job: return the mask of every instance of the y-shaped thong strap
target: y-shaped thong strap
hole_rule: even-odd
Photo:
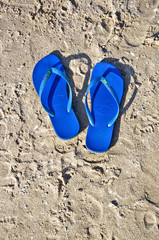
[[[55,117],[55,113],[52,111],[51,111],[47,108],[46,107],[42,102],[42,94],[45,87],[47,81],[52,73],[55,73],[56,74],[65,80],[68,85],[69,89],[69,97],[67,107],[67,111],[70,112],[72,107],[72,92],[71,87],[69,83],[69,81],[64,73],[58,69],[53,67],[50,67],[50,68],[46,74],[45,75],[41,83],[39,91],[39,97],[42,105],[45,110],[50,116]]]
[[[86,112],[90,123],[93,127],[95,125],[95,121],[93,116],[88,107],[87,100],[87,96],[89,91],[96,83],[101,82],[103,83],[106,88],[110,93],[115,101],[116,107],[117,105],[117,110],[114,116],[108,123],[108,127],[112,126],[116,120],[119,114],[119,101],[117,96],[113,88],[109,85],[107,81],[103,76],[98,76],[100,77],[97,77],[91,81],[88,87],[86,92],[85,103]]]

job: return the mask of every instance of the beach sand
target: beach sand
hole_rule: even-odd
[[[89,240],[159,240],[159,234],[159,110],[159,1],[111,0],[13,0],[1,0],[0,4],[1,18],[1,36],[0,45],[1,59],[0,70],[1,74],[0,89],[0,188],[0,240]],[[91,153],[85,146],[85,141],[88,125],[88,121],[84,107],[85,93],[90,80],[93,67],[102,60],[112,64],[118,68],[122,74],[124,81],[124,93],[120,108],[120,113],[115,125],[111,147],[106,153],[100,154]],[[41,104],[32,82],[32,72],[35,65],[40,59],[50,53],[56,54],[61,60],[64,66],[73,91],[73,107],[81,127],[80,133],[73,139],[66,141],[61,140],[56,136],[48,116]]]

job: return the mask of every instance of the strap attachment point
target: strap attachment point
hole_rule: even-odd
[[[47,78],[48,77],[51,75],[52,71],[50,70],[48,70],[48,72],[46,74]]]
[[[104,79],[100,81],[105,85],[108,84],[107,80],[103,77]]]

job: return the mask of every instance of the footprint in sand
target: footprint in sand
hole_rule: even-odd
[[[98,222],[100,221],[102,217],[103,209],[101,203],[95,199],[95,198],[88,194],[82,193],[84,192],[78,191],[76,197],[76,201],[74,201],[74,205],[72,205],[73,212],[75,213],[75,217],[76,221],[79,221],[80,219],[84,219],[88,222],[92,223],[93,222],[95,223],[97,220]]]
[[[145,40],[147,35],[147,31],[151,22],[155,17],[155,8],[157,8],[157,1],[145,0],[147,1],[125,0],[125,4],[119,3],[116,1],[113,2],[113,4],[120,15],[120,22],[124,21],[125,25],[123,29],[122,30],[123,30],[122,34],[126,43],[131,46],[135,47],[141,45],[139,44],[143,44]],[[131,19],[128,21],[129,17]],[[121,32],[121,28],[119,32],[121,33]],[[124,12],[124,16],[123,14],[122,12]]]
[[[155,215],[153,213],[149,212],[147,212],[144,216],[144,224],[146,229],[148,230],[152,228],[156,223]]]

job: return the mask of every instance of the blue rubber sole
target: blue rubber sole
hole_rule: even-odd
[[[48,109],[55,112],[55,117],[53,117],[49,116],[54,129],[56,134],[59,138],[64,139],[64,140],[72,138],[78,134],[80,128],[79,123],[73,110],[72,108],[68,114],[67,109],[68,99],[66,83],[64,79],[54,73],[53,72],[47,81],[44,89],[42,95],[42,102],[46,107]],[[39,96],[39,92],[40,86],[45,74],[46,74],[50,67],[53,67],[58,69],[65,73],[64,67],[63,66],[60,60],[57,56],[51,54],[41,59],[36,65],[33,71],[33,83],[36,90]]]
[[[117,110],[117,107],[111,94],[101,82],[98,82],[97,84],[93,86],[90,90],[91,101],[92,105],[91,113],[93,114],[95,121],[95,126],[89,125],[86,138],[86,145],[87,147],[90,151],[99,153],[106,152],[109,148],[111,141],[113,132],[114,124],[112,126],[108,127],[108,122],[112,119],[115,114]],[[124,86],[124,84],[122,76],[118,69],[112,65],[104,62],[100,62],[94,67],[91,78],[91,81],[97,77],[101,76],[105,77],[108,83],[114,90],[118,98],[120,104],[122,98]]]

